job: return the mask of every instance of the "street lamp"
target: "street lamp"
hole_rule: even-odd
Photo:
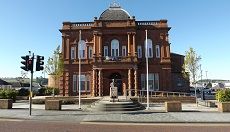
[[[145,46],[145,50],[146,64],[146,72],[147,86],[146,84],[147,88],[147,108],[146,108],[148,111],[149,107],[149,85],[148,87],[149,83],[148,72],[148,52],[147,39],[147,30],[145,30],[146,34]]]
[[[79,66],[79,75],[78,79],[79,83],[78,82],[79,86],[79,109],[81,109],[81,96],[80,98],[81,94],[81,30],[79,30],[79,39],[78,48],[78,52]]]

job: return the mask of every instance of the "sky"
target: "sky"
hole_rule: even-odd
[[[168,21],[168,25],[172,27],[169,33],[169,40],[171,44],[171,52],[183,54],[191,47],[195,49],[196,53],[202,58],[200,62],[203,73],[203,78],[216,79],[223,79],[230,80],[230,58],[230,1],[228,0],[115,0],[120,4],[122,8],[129,12],[130,16],[135,16],[136,20],[141,21],[167,19]],[[102,12],[107,9],[114,0],[0,0],[0,77],[20,77],[22,69],[20,68],[22,59],[21,56],[27,55],[29,50],[36,55],[43,55],[46,63],[48,57],[52,56],[53,52],[58,45],[61,45],[61,34],[59,30],[62,26],[62,22],[66,21],[77,22],[84,22],[93,21],[95,16],[99,17]],[[35,72],[35,76],[43,76],[42,72]]]

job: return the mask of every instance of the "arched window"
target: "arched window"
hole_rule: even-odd
[[[84,40],[81,40],[78,44],[78,48],[79,46],[78,51],[78,57],[80,57],[82,59],[86,58],[85,53],[86,48],[86,44]]]
[[[119,41],[117,39],[113,39],[111,42],[111,56],[119,56]]]
[[[147,53],[148,58],[153,58],[153,47],[152,40],[151,39],[147,39]],[[146,41],[145,39],[145,44],[144,45],[146,45]],[[146,53],[146,49],[145,52]],[[146,54],[144,55],[146,56]],[[145,47],[146,47],[146,46],[145,46]]]

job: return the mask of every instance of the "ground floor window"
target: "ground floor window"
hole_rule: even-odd
[[[149,80],[148,78],[149,82],[149,90],[152,91],[159,91],[159,74],[157,73],[149,73],[148,76]],[[147,84],[146,79],[146,74],[141,74],[141,89],[143,90],[147,90],[146,87],[146,82]]]
[[[80,86],[81,92],[90,92],[90,76],[84,75],[80,75]],[[73,75],[73,92],[79,91],[79,75]]]

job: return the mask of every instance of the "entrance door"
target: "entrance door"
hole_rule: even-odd
[[[111,79],[110,84],[114,78],[115,85],[114,83],[114,86],[118,88],[118,94],[119,96],[123,95],[122,86],[122,79],[120,74],[118,73],[113,73],[111,74],[109,79]]]

